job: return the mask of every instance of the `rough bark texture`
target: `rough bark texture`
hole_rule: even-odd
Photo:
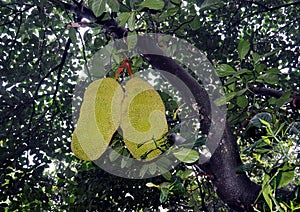
[[[217,193],[222,200],[231,208],[237,211],[252,211],[252,205],[258,195],[260,188],[258,185],[250,181],[245,174],[237,174],[236,171],[242,164],[240,157],[236,138],[233,134],[228,124],[226,124],[225,130],[221,140],[217,141],[219,145],[209,161],[209,162],[200,165],[203,170],[209,174],[213,175],[213,183]],[[211,113],[216,113],[218,112],[217,108],[209,103],[208,99],[208,95],[204,88],[184,69],[172,59],[163,55],[163,52],[153,43],[145,42],[141,36],[138,41],[141,50],[146,49],[148,53],[150,49],[154,53],[143,55],[145,60],[146,60],[156,69],[168,72],[181,79],[190,90],[199,106],[199,112],[201,116],[201,122],[202,132],[207,134],[211,125]],[[102,25],[107,33],[111,34],[116,39],[121,38],[128,33],[127,32],[126,28],[118,27],[118,22],[113,19],[105,21],[97,19],[91,10],[85,7],[81,8],[77,5],[72,5],[55,0],[50,0],[54,5],[77,14],[78,16],[87,18]],[[210,135],[213,140],[215,135]]]

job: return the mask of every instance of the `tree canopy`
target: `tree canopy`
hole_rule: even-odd
[[[294,211],[300,208],[300,166],[299,144],[300,118],[300,0],[263,1],[247,0],[224,1],[216,0],[90,0],[86,1],[66,0],[21,0],[2,0],[0,12],[0,49],[1,53],[0,62],[1,73],[0,78],[0,122],[0,175],[1,207],[8,211],[28,210],[59,211],[83,210],[94,211],[155,211],[162,207],[173,211]],[[201,163],[198,159],[191,162],[183,160],[162,175],[143,179],[129,179],[114,175],[99,167],[95,162],[79,160],[71,150],[72,135],[76,124],[85,89],[94,81],[101,78],[113,77],[124,59],[122,49],[140,47],[130,59],[133,73],[141,76],[150,70],[150,76],[165,73],[169,76],[175,76],[181,80],[195,99],[194,111],[200,122],[200,126],[192,142],[193,153],[198,152],[208,140],[216,141],[218,145],[208,161]],[[177,83],[171,84],[157,90],[165,106],[168,129],[176,129],[166,137],[171,141],[174,134],[189,139],[175,130],[184,122],[178,116],[183,105],[179,105],[170,94]],[[122,154],[132,158],[119,133],[114,133],[110,145],[115,149],[122,149]],[[190,62],[189,56],[182,53],[181,49],[188,49],[189,44],[202,52],[199,64]],[[141,178],[148,173],[155,173],[157,167],[145,166],[139,173]],[[222,86],[222,96],[209,103],[211,92],[220,92],[215,85]],[[189,43],[172,49],[171,38],[184,40]],[[219,108],[226,108],[227,118],[212,120],[213,115],[220,114]],[[120,161],[122,169],[133,172],[134,168],[126,161]],[[112,161],[117,160],[111,153],[104,154],[101,160]],[[211,128],[218,132],[218,126],[223,126],[224,130],[220,129],[220,137],[209,134]],[[177,58],[163,55],[164,51],[176,52]],[[122,73],[118,82],[128,78],[127,73]],[[144,34],[159,35],[146,40]],[[192,102],[182,96],[188,106],[192,106]],[[214,81],[215,72],[220,80],[220,84]],[[119,45],[116,51],[110,49],[111,45]],[[163,40],[161,35],[167,35],[170,40]],[[193,68],[198,70],[201,77],[193,72]],[[204,76],[204,67],[210,67]],[[199,67],[200,62],[207,65]]]

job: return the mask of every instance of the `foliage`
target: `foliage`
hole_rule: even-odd
[[[119,24],[129,29],[132,33],[157,32],[173,35],[185,39],[205,53],[214,66],[224,85],[225,97],[215,101],[219,105],[228,105],[228,120],[238,138],[241,157],[245,165],[241,166],[236,173],[245,173],[251,180],[262,185],[262,189],[254,205],[259,211],[296,211],[299,207],[300,178],[299,173],[299,107],[295,107],[291,102],[299,93],[300,69],[299,65],[300,39],[300,12],[299,1],[278,0],[246,1],[193,0],[189,1],[173,0],[161,1],[123,0],[95,0],[83,1],[84,5],[75,4],[76,1],[42,0],[5,0],[0,2],[0,26],[1,31],[0,52],[0,87],[0,112],[0,152],[1,158],[0,175],[1,207],[8,211],[20,210],[27,211],[37,209],[56,211],[66,210],[115,211],[119,210],[153,211],[160,207],[179,210],[229,211],[230,209],[220,200],[213,188],[213,177],[202,172],[197,165],[183,163],[160,177],[143,180],[130,180],[117,177],[103,171],[92,163],[78,160],[71,152],[71,136],[74,129],[74,114],[81,103],[80,97],[77,105],[72,105],[74,86],[85,88],[94,80],[103,76],[104,64],[95,64],[89,69],[82,70],[97,51],[112,39],[113,34],[107,34],[101,24],[113,17],[119,20]],[[170,130],[177,126],[176,115],[178,107],[166,94],[160,93],[166,108],[167,118],[175,117],[174,122],[168,124]],[[100,21],[85,23],[78,14],[89,8],[95,13],[90,18],[102,17]],[[134,57],[132,61],[134,72],[140,72],[148,67],[141,57]],[[106,76],[113,76],[122,57],[116,56]],[[78,13],[72,15],[72,9],[67,5],[73,5]],[[112,142],[120,140],[115,134]],[[103,61],[109,61],[108,57],[103,56]],[[92,67],[99,67],[98,72]]]

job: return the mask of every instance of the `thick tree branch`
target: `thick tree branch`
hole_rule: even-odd
[[[272,96],[270,97],[280,98],[283,94],[287,93],[286,92],[273,89],[264,87],[250,87],[250,90],[256,94],[266,96]],[[294,96],[294,94],[291,94],[292,99]]]
[[[250,87],[250,90],[254,93],[258,95],[267,96],[278,98],[279,98],[287,92],[264,87]],[[290,91],[291,93],[290,97],[292,100],[292,105],[296,108],[300,108],[300,94],[295,92],[296,91]]]

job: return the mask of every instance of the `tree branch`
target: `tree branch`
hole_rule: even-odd
[[[277,98],[279,98],[287,92],[264,87],[250,87],[250,90],[254,93],[258,95],[269,96]],[[300,94],[294,91],[288,91],[291,92],[290,98],[292,99],[293,106],[296,108],[300,108]]]

